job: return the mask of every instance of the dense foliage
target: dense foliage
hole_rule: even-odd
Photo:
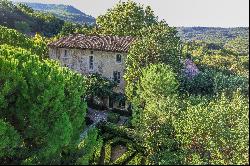
[[[229,42],[233,41],[238,38],[244,39],[246,41],[243,43],[247,44],[249,40],[249,28],[247,27],[227,28],[206,27],[179,27],[178,29],[180,37],[181,37],[183,41],[203,41],[207,43],[215,43],[220,45],[223,46]],[[246,49],[242,50],[238,50],[241,52],[242,51],[249,51]]]
[[[31,53],[42,56],[43,57],[47,57],[48,55],[48,50],[47,46],[48,40],[38,34],[37,33],[34,37],[30,38],[23,34],[15,30],[6,28],[7,27],[0,26],[0,45],[3,44],[5,44],[16,47],[20,47],[30,51]]]
[[[224,94],[217,96],[210,100],[204,97],[191,97],[186,103],[186,108],[181,113],[179,119],[175,120],[174,124],[176,131],[177,140],[180,141],[181,147],[184,153],[183,160],[184,158],[183,164],[192,164],[233,165],[233,164],[240,165],[244,165],[249,162],[249,158],[248,154],[249,150],[249,100],[238,92],[233,93],[231,98],[224,95]]]
[[[207,68],[212,69],[226,73],[234,74],[243,76],[248,77],[249,72],[248,67],[249,69],[249,55],[243,55],[235,53],[222,47],[217,48],[213,47],[212,48],[210,43],[209,45],[208,43],[195,41],[196,42],[184,43],[183,51],[182,49],[184,55],[188,54],[189,57],[197,64],[200,69],[204,69]]]
[[[38,12],[23,4],[14,5],[8,1],[2,0],[0,4],[0,17],[0,36],[0,164],[70,164],[87,165],[106,164],[123,165],[128,164],[147,165],[151,164],[170,165],[176,164],[189,165],[214,165],[218,164],[229,165],[249,165],[249,79],[249,48],[247,32],[249,28],[180,28],[179,32],[186,41],[181,43],[177,29],[171,27],[164,21],[159,21],[150,7],[145,7],[132,1],[118,3],[113,9],[109,9],[107,13],[97,18],[97,26],[90,26],[61,21],[53,16]],[[38,34],[33,37],[28,37],[17,31],[6,27],[11,27],[25,33],[40,32],[46,36],[56,35],[55,39],[72,33],[95,34],[103,34],[123,36],[132,36],[136,39],[129,51],[126,61],[126,96],[112,92],[115,85],[112,81],[95,74],[86,77],[60,66],[58,62],[44,59],[48,53],[47,46],[48,40]],[[132,117],[131,112],[112,109],[108,113],[102,112],[102,116],[106,116],[107,122],[96,122],[89,126],[85,126],[86,107],[97,99],[106,100],[107,96],[122,101],[126,99],[131,103]],[[69,6],[41,5],[42,10],[50,10],[57,7],[55,12],[59,13],[66,8],[66,15],[64,19],[70,19],[68,13],[75,9]],[[93,120],[88,116],[90,123]]]
[[[78,33],[87,35],[92,34],[96,34],[97,32],[97,28],[95,26],[89,25],[85,25],[77,24],[69,22],[65,22],[60,32],[56,37],[58,38],[66,36],[72,34]]]
[[[133,126],[135,126],[137,132],[141,135],[142,141],[142,146],[145,147],[146,154],[150,159],[153,163],[158,164],[163,160],[167,160],[165,164],[174,164],[179,160],[178,157],[177,144],[174,139],[172,123],[175,114],[178,114],[178,102],[176,93],[179,85],[176,76],[172,70],[169,66],[162,64],[157,65],[151,65],[143,69],[140,79],[137,84],[138,87],[136,95],[132,101],[133,105]]]
[[[0,152],[0,158],[6,157],[7,156],[11,157],[17,155],[16,149],[20,146],[21,142],[21,140],[20,136],[14,128],[13,126],[6,122],[4,122],[1,118],[0,121],[0,134],[1,138],[0,147],[1,151]]]
[[[99,31],[103,34],[109,34],[123,36],[136,36],[140,34],[140,30],[145,27],[150,26],[155,23],[157,22],[157,18],[155,17],[153,12],[151,8],[149,6],[145,8],[141,5],[139,5],[136,3],[132,1],[127,1],[129,2],[121,2],[111,9],[108,10],[105,14],[98,17],[96,21],[99,28]]]
[[[133,113],[133,124],[143,140],[142,143],[146,150],[149,158],[154,164],[244,164],[248,163],[248,132],[249,121],[248,116],[249,102],[247,98],[238,91],[232,94],[232,97],[227,97],[223,94],[212,97],[203,96],[191,96],[183,100],[180,94],[178,94],[178,82],[174,74],[168,66],[160,65],[152,65],[144,69],[137,86],[139,86],[137,93],[139,95],[133,99],[134,112]]]
[[[3,122],[1,124],[2,128],[1,132],[6,132],[6,127],[13,131],[12,135],[15,137],[10,137],[11,135],[4,135],[9,136],[10,140],[0,139],[9,142],[4,142],[1,151],[5,153],[1,155],[1,163],[9,162],[14,163],[42,163],[46,164],[53,163],[60,163],[60,154],[66,147],[76,143],[78,141],[81,130],[84,126],[84,118],[86,111],[86,104],[83,99],[86,90],[83,84],[79,83],[84,81],[81,76],[70,71],[65,68],[61,68],[59,64],[55,62],[46,60],[42,62],[38,56],[32,54],[28,51],[5,45],[0,46],[0,72],[1,76],[0,107],[1,118]],[[7,145],[14,151],[4,151]]]
[[[181,53],[180,49],[181,49],[179,38],[176,35],[177,31],[175,29],[168,26],[162,22],[151,26],[143,28],[141,31],[142,36],[137,40],[131,48],[128,55],[126,63],[126,72],[125,77],[127,85],[126,86],[126,94],[130,99],[134,95],[135,89],[135,84],[138,78],[141,74],[141,69],[151,64],[164,63],[169,64],[173,68],[176,73],[180,72],[181,66],[180,59]]]
[[[103,102],[105,98],[107,99],[108,97],[112,97],[116,94],[113,91],[113,89],[116,85],[116,83],[108,79],[103,77],[99,74],[92,74],[86,77],[88,78],[86,79],[84,84],[86,85],[86,101],[87,101],[89,106],[94,107],[98,107],[97,105],[101,106],[100,107],[99,109],[103,108],[101,107],[106,107],[104,102],[103,104]]]
[[[87,88],[86,90],[87,98],[96,97],[105,97],[112,96],[113,92],[113,89],[116,85],[116,83],[106,78],[101,77],[101,75],[99,74],[92,74],[88,76],[88,78],[85,83],[87,85],[86,88]]]
[[[78,150],[77,154],[79,158],[75,162],[79,165],[89,165],[90,163],[97,164],[99,159],[101,150],[103,143],[103,141],[99,134],[99,133],[98,129],[94,128],[91,128],[88,132],[86,137],[80,142],[78,146]],[[75,156],[73,156],[73,158],[78,158]],[[69,163],[67,164],[72,164],[72,161]]]
[[[229,41],[224,45],[225,49],[227,49],[233,52],[234,53],[242,55],[249,55],[249,36],[245,37],[237,36],[237,37]]]

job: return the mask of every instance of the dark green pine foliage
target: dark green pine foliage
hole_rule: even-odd
[[[38,56],[31,54],[30,52],[20,48],[16,48],[6,45],[0,45],[0,115],[1,119],[0,124],[0,135],[4,137],[0,142],[0,163],[12,164],[60,164],[63,159],[59,156],[63,151],[76,146],[79,140],[79,135],[83,130],[85,125],[86,103],[84,99],[85,94],[84,77],[69,70],[61,67],[58,63],[50,60],[45,60],[41,61]]]

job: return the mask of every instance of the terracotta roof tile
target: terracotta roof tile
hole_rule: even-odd
[[[135,38],[127,36],[126,37],[110,36],[90,35],[77,34],[73,34],[73,35],[68,36],[51,43],[48,45],[49,47],[68,48],[87,49],[97,50],[102,51],[121,52],[128,52],[130,46],[135,39]]]

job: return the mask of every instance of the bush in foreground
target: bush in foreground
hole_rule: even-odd
[[[38,56],[32,55],[29,51],[5,45],[0,45],[0,106],[1,128],[1,134],[6,132],[6,127],[13,131],[11,135],[5,134],[3,135],[9,139],[0,139],[0,152],[1,150],[0,162],[8,164],[60,164],[61,160],[60,155],[63,150],[77,143],[80,133],[84,128],[84,119],[86,112],[86,104],[83,99],[85,95],[85,86],[80,82],[84,82],[84,78],[80,75],[63,68],[56,62],[47,60],[41,61]]]

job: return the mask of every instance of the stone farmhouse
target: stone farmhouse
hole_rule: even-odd
[[[66,37],[64,37],[56,41],[49,44],[49,58],[57,60],[63,65],[82,74],[88,75],[89,74],[98,73],[107,78],[116,82],[117,82],[118,86],[114,90],[115,92],[124,94],[125,86],[125,82],[123,77],[125,72],[125,63],[127,55],[129,48],[135,39],[132,37],[105,36],[94,35],[73,34]],[[123,103],[114,103],[109,99],[105,99],[105,104],[107,107],[122,108],[126,110],[127,104]]]

